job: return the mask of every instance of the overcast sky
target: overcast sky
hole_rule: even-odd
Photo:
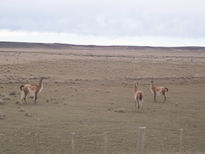
[[[109,45],[141,45],[164,46],[205,46],[205,0],[0,0],[0,41],[15,41],[38,42],[50,42],[84,44]]]

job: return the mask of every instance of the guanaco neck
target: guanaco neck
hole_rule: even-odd
[[[134,91],[135,93],[138,89],[136,83],[134,87]]]
[[[150,89],[152,90],[156,89],[155,88],[153,81],[150,85]]]
[[[43,85],[42,79],[40,79],[39,86],[40,87],[44,86]]]

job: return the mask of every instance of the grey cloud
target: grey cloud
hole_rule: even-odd
[[[46,0],[42,1],[38,0],[34,1],[22,0],[9,0],[0,2],[0,29],[21,30],[31,30],[51,32],[62,32],[101,36],[152,36],[199,37],[205,37],[205,30],[203,26],[205,23],[204,17],[205,13],[203,6],[205,3],[201,0],[192,0],[188,1],[182,0],[163,1],[161,0],[151,1],[147,0],[143,1],[127,0],[116,0],[110,1],[106,0],[102,1],[87,0],[81,1],[67,0],[50,1]]]

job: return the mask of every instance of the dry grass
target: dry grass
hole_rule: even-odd
[[[34,138],[36,121],[37,117],[40,118],[40,137],[39,139],[40,153],[71,153],[71,133],[76,131],[76,149],[77,153],[103,153],[103,134],[107,131],[108,139],[108,153],[134,153],[136,149],[138,127],[142,126],[146,126],[146,143],[145,148],[146,153],[156,153],[159,151],[167,153],[175,153],[178,151],[179,139],[179,129],[184,128],[184,149],[189,153],[205,152],[205,125],[204,121],[205,113],[205,97],[204,93],[205,89],[205,52],[199,51],[180,51],[177,49],[165,49],[161,50],[151,49],[128,49],[122,48],[114,49],[110,48],[106,49],[102,48],[76,48],[56,50],[42,49],[19,49],[21,48],[11,49],[0,49],[0,102],[4,102],[0,107],[0,112],[7,116],[0,121],[0,134],[4,134],[3,150],[8,154],[19,153],[23,154],[32,153],[34,149]],[[49,77],[45,81],[43,90],[36,105],[34,104],[32,99],[28,98],[28,104],[22,104],[18,103],[20,96],[19,86],[27,82],[32,83],[38,82],[40,76]],[[133,98],[133,83],[137,78],[140,87],[145,93],[145,97],[143,107],[144,113],[135,113]],[[149,83],[153,77],[157,85],[163,85],[169,88],[167,103],[163,103],[163,97],[157,97],[157,103],[154,103],[152,94],[149,90]],[[24,112],[19,112],[21,108]]]

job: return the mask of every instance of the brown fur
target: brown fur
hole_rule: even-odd
[[[42,82],[43,78],[40,78],[40,80],[39,84],[29,84],[21,85],[20,88],[21,91],[25,93],[24,94],[23,96],[25,96],[20,99],[24,99],[24,100],[27,104],[26,99],[27,95],[30,93],[29,90],[29,89],[33,91],[34,93],[34,98],[35,104],[36,104],[38,93],[39,93],[41,88],[42,88],[43,84]]]
[[[144,97],[143,91],[137,89],[139,88],[137,87],[138,85],[136,82],[134,85],[134,91],[135,105],[135,109],[138,109],[139,112],[140,108],[142,110],[143,97]],[[140,103],[141,101],[141,105],[140,107]]]
[[[168,88],[166,87],[160,87],[154,86],[154,81],[151,81],[151,88],[154,95],[154,100],[156,103],[156,99],[157,93],[158,93],[162,94],[164,97],[164,102],[166,102],[166,92],[168,92]]]

